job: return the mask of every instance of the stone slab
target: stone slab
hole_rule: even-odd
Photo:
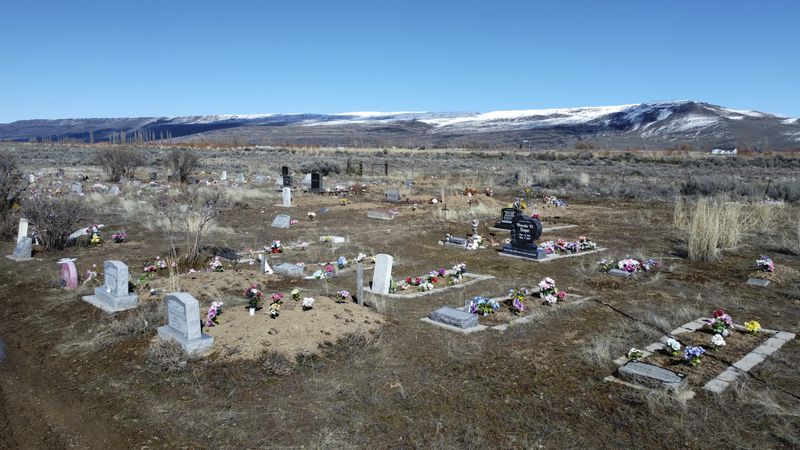
[[[754,278],[750,278],[747,280],[747,284],[753,286],[762,287],[766,287],[769,285],[770,281],[765,279]]]
[[[594,250],[562,255],[550,255],[546,258],[540,259],[534,259],[526,257],[519,256],[502,252],[498,252],[499,255],[514,258],[541,263],[545,263],[557,260],[564,258],[579,256],[583,256],[604,251],[608,249],[604,248],[599,248]]]
[[[404,293],[385,294],[386,297],[396,299],[408,299],[417,298],[425,296],[437,294],[453,289],[459,289],[472,284],[495,278],[494,276],[467,273],[463,275],[466,278],[471,278],[471,281],[463,281],[458,284],[436,288],[430,291],[414,291],[410,293]],[[370,292],[374,294],[383,295],[373,289],[365,288],[365,291]]]
[[[652,388],[672,390],[681,390],[686,389],[688,382],[686,376],[655,365],[636,361],[630,361],[618,368],[617,373],[622,380]]]
[[[368,218],[380,220],[386,220],[386,221],[394,219],[394,215],[387,213],[389,212],[379,211],[368,211],[367,216]]]
[[[203,353],[211,349],[214,342],[214,338],[204,333],[203,332],[199,338],[189,339],[181,333],[167,325],[157,328],[158,338],[166,340],[174,340],[180,343],[186,353],[190,355],[195,355]]]
[[[442,307],[430,313],[428,317],[432,320],[443,323],[463,329],[473,327],[478,325],[478,315],[450,307]]]
[[[290,216],[283,214],[278,214],[275,218],[270,226],[277,228],[289,228],[291,220]]]
[[[300,267],[294,264],[286,263],[282,263],[277,265],[273,269],[274,273],[280,275],[297,278],[303,277],[304,273],[303,268]]]
[[[11,255],[6,255],[6,259],[7,258],[16,262],[25,262],[33,260],[33,258],[31,257],[18,257]]]
[[[442,328],[447,330],[464,334],[469,334],[487,329],[487,327],[483,325],[477,325],[473,327],[469,328],[461,328],[450,325],[440,322],[432,320],[426,317],[420,319],[420,321]]]
[[[98,293],[97,290],[95,295],[83,296],[82,300],[87,302],[107,313],[114,313],[135,308],[138,304],[138,298],[135,294],[119,297],[112,297],[104,293]]]
[[[621,277],[625,278],[634,276],[635,274],[634,272],[630,272],[615,268],[610,270],[607,273],[612,276]]]

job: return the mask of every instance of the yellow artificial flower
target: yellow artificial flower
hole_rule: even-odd
[[[743,324],[749,333],[756,334],[761,330],[761,326],[759,322],[755,321],[748,321]]]

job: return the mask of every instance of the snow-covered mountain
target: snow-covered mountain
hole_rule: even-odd
[[[754,111],[733,109],[692,101],[671,101],[612,106],[479,112],[385,112],[367,111],[332,114],[276,114],[90,119],[26,120],[0,125],[0,140],[28,141],[34,139],[71,139],[104,141],[125,131],[127,140],[138,139],[158,140],[170,136],[173,141],[203,140],[260,144],[372,145],[422,146],[436,147],[463,146],[554,148],[572,148],[579,140],[603,148],[623,148],[634,147],[667,148],[686,143],[699,148],[722,147],[743,147],[769,149],[800,149],[800,120]]]

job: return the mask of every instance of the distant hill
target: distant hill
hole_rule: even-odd
[[[723,148],[742,148],[780,150],[800,149],[800,120],[749,110],[736,110],[701,102],[675,101],[600,107],[503,111],[483,113],[383,112],[358,112],[335,114],[280,114],[38,120],[24,120],[0,125],[0,141],[63,140],[102,141],[119,140],[123,134],[126,141],[171,139],[175,142],[208,141],[274,145],[289,144],[339,146],[479,147],[571,148],[578,147],[615,148],[671,148],[685,144],[700,149]]]

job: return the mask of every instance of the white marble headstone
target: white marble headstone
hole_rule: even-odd
[[[388,294],[391,280],[393,261],[393,257],[387,254],[378,254],[376,257],[375,267],[373,275],[372,291],[379,294],[384,295]]]
[[[285,186],[282,190],[282,206],[285,207],[291,207],[292,205],[291,192],[291,188]]]
[[[22,239],[27,236],[29,223],[27,219],[23,218],[20,218],[19,221],[17,243],[21,242]]]

